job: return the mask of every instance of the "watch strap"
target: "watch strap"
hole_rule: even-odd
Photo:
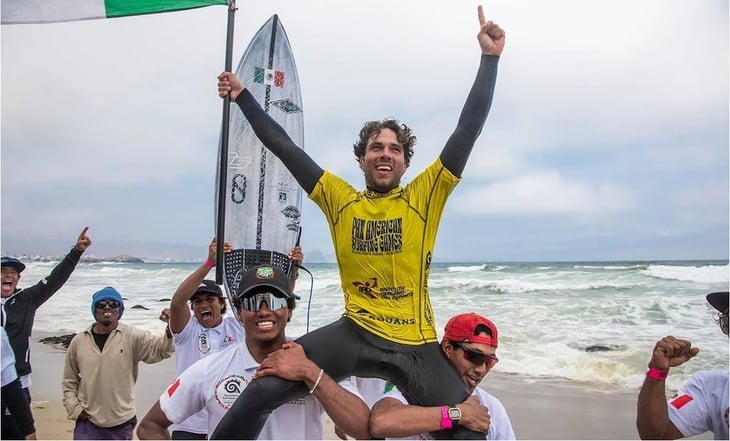
[[[647,372],[647,376],[652,379],[658,381],[663,381],[667,378],[669,371],[669,370],[660,369],[656,368],[649,368]]]
[[[448,410],[448,406],[441,406],[440,408],[442,417],[441,422],[441,428],[442,430],[447,429],[451,429],[453,426],[451,418],[449,416]]]

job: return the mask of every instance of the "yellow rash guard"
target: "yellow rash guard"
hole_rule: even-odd
[[[437,341],[434,318],[428,292],[428,280],[433,249],[441,216],[448,197],[459,181],[438,159],[404,187],[398,187],[385,194],[368,191],[358,191],[342,179],[328,172],[324,173],[309,196],[322,209],[328,221],[338,263],[345,303],[345,314],[360,326],[377,335],[397,343],[413,345]]]

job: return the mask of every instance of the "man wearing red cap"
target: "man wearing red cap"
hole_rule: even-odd
[[[444,354],[456,370],[472,395],[461,403],[444,403],[444,405],[427,407],[410,405],[397,388],[387,382],[383,392],[372,410],[370,422],[371,434],[375,437],[412,437],[412,439],[423,439],[419,436],[424,433],[450,429],[459,425],[474,431],[484,433],[487,440],[503,440],[516,439],[505,408],[499,400],[477,386],[497,362],[496,351],[498,344],[498,330],[492,321],[473,312],[453,316],[447,323],[441,345]]]
[[[639,394],[637,410],[637,429],[641,439],[675,439],[693,436],[712,431],[715,439],[727,440],[729,436],[728,426],[730,373],[725,369],[697,372],[680,386],[676,395],[667,401],[665,393],[665,383],[670,367],[680,366],[700,353],[699,348],[693,348],[690,341],[667,336],[656,343],[648,368],[647,374]],[[728,336],[728,314],[729,292],[714,292],[706,296],[707,301],[718,311],[717,320],[723,333]]]

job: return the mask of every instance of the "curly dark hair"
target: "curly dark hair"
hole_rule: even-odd
[[[384,129],[390,129],[395,133],[398,140],[402,145],[404,150],[404,157],[406,166],[410,165],[410,160],[414,152],[414,148],[417,138],[413,134],[411,129],[407,125],[400,123],[398,120],[387,118],[380,121],[370,121],[365,123],[359,133],[359,137],[357,141],[353,146],[353,150],[357,161],[364,156],[367,144],[372,137],[376,136]]]

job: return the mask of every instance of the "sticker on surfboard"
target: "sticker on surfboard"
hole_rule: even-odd
[[[233,251],[224,255],[224,286],[230,295],[236,293],[243,273],[249,267],[265,263],[273,264],[288,271],[290,267],[288,253],[297,242],[301,224],[302,189],[280,160],[265,148],[236,104],[232,102],[229,131],[229,149],[227,163],[227,184],[225,190],[225,209],[224,240],[232,244]],[[298,146],[303,146],[304,136],[300,85],[295,63],[287,35],[277,15],[273,15],[255,34],[244,53],[236,71],[237,76],[270,116],[279,123]]]

